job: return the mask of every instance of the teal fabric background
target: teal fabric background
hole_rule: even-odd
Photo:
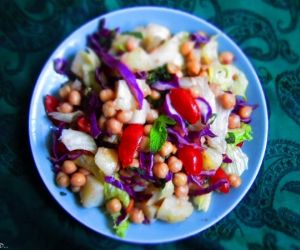
[[[300,19],[300,0],[238,0],[234,1],[212,0],[109,0],[105,1],[95,0],[51,0],[47,1],[33,0],[0,0],[0,187],[0,248],[17,249],[113,249],[123,250],[130,249],[136,250],[149,249],[159,250],[192,249],[273,249],[300,249],[300,120]],[[75,221],[54,201],[39,178],[31,156],[27,131],[27,120],[30,98],[38,75],[48,57],[64,38],[81,25],[93,18],[104,13],[125,7],[138,5],[157,5],[180,9],[208,20],[218,26],[237,42],[248,56],[255,67],[260,78],[268,100],[270,127],[268,145],[263,165],[253,187],[240,204],[225,218],[209,229],[190,238],[173,243],[151,246],[126,244],[98,235]]]

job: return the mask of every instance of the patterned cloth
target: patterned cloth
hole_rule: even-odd
[[[163,250],[184,249],[300,249],[300,180],[300,129],[300,46],[300,0],[238,0],[234,1],[212,0],[104,0],[53,0],[49,1],[31,0],[1,0],[0,9],[0,153],[0,248],[17,249],[131,249],[135,250],[146,249]],[[32,159],[28,141],[27,125],[29,102],[36,79],[43,65],[51,53],[64,38],[85,22],[101,14],[121,8],[137,5],[158,5],[181,9],[206,19],[218,26],[237,42],[253,63],[259,75],[268,100],[270,125],[269,140],[265,158],[262,168],[251,190],[239,205],[228,216],[206,231],[181,241],[153,246],[125,244],[105,237],[95,233],[76,222],[54,201],[43,185],[38,175]]]

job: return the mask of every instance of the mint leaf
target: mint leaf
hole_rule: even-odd
[[[161,123],[163,123],[167,125],[175,125],[176,123],[176,121],[172,119],[165,115],[160,115],[158,119]]]
[[[172,79],[172,75],[168,72],[167,66],[166,64],[162,66],[154,69],[148,72],[148,76],[146,80],[149,85],[150,83],[150,85],[158,81],[170,81]]]
[[[133,31],[134,32],[124,32],[121,34],[126,35],[130,35],[135,37],[139,39],[143,39],[143,34],[141,32],[137,32]]]
[[[168,134],[167,135],[167,130],[166,126],[169,125],[175,125],[176,123],[174,120],[164,115],[160,115],[155,121],[150,131],[150,150],[151,152],[155,152],[159,151],[165,142],[166,142]]]

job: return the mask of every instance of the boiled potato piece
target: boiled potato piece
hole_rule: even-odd
[[[94,156],[86,155],[82,155],[73,161],[78,166],[82,168],[86,169],[92,173],[99,181],[103,183],[104,179],[104,175],[103,173],[98,167],[95,162],[95,160]]]
[[[208,149],[203,152],[203,169],[206,170],[212,170],[216,169],[222,164],[223,158],[222,154],[217,151],[216,149],[210,148],[206,148]]]
[[[210,193],[209,193],[202,195],[196,196],[193,198],[193,202],[197,209],[197,210],[207,212],[211,203],[212,193],[211,191]]]
[[[104,188],[101,182],[99,181],[94,177],[90,175],[90,176],[87,177],[87,181],[85,185],[81,188],[80,193],[79,192],[81,202],[83,206],[84,207],[88,208],[97,207],[102,205],[104,201],[104,193],[103,188]]]
[[[170,223],[173,223],[185,220],[187,218],[193,213],[193,208],[192,204],[188,201],[183,199],[179,199],[174,196],[170,196],[164,200],[158,211],[157,216],[157,218]]]
[[[118,155],[116,150],[108,148],[103,147],[99,147],[95,156],[95,162],[96,164],[101,170],[105,175],[110,176],[114,174],[118,169],[119,165],[118,164]]]

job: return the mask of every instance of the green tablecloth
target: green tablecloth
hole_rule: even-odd
[[[300,58],[300,0],[243,0],[236,1],[210,0],[126,0],[99,1],[55,0],[48,1],[34,0],[20,1],[8,0],[0,0],[0,173],[0,248],[7,247],[11,249],[128,249],[237,249],[300,249],[300,135]],[[27,135],[27,120],[30,97],[36,80],[41,69],[50,54],[65,37],[85,22],[101,14],[121,8],[136,5],[158,5],[181,9],[211,21],[231,36],[247,54],[257,70],[268,100],[270,121],[269,141],[263,166],[255,183],[251,190],[239,205],[225,218],[208,230],[192,237],[178,242],[154,246],[132,245],[115,241],[95,233],[76,222],[52,199],[39,178],[31,156]]]

